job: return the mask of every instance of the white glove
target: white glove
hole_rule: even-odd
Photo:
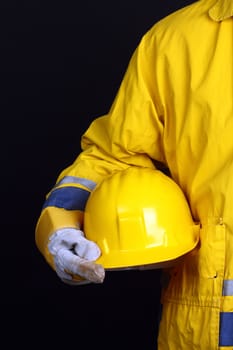
[[[94,282],[95,283],[102,283],[105,276],[104,268],[100,265],[93,262],[102,254],[96,243],[86,239],[82,230],[71,228],[64,228],[58,230],[50,237],[50,241],[48,245],[48,248],[50,252],[54,257],[55,268],[58,276],[60,277],[63,282],[74,285]],[[72,274],[80,276],[85,279],[78,281],[72,279]]]

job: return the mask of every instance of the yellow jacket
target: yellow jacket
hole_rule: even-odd
[[[55,186],[48,195],[36,228],[36,240],[38,247],[49,263],[53,266],[53,261],[47,249],[48,236],[57,228],[67,226],[76,227],[82,225],[82,215],[88,195],[98,182],[111,172],[133,165],[155,168],[161,165],[168,168],[173,179],[180,185],[187,197],[195,220],[201,223],[200,248],[180,266],[171,271],[169,284],[163,291],[163,310],[158,341],[159,350],[198,350],[233,349],[233,159],[233,0],[200,0],[168,16],[157,23],[145,34],[133,55],[115,100],[108,114],[94,120],[82,138],[82,152],[71,166],[62,171]]]

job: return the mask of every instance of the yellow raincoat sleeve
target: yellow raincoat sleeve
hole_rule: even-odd
[[[163,129],[164,125],[162,104],[160,102],[160,92],[158,86],[159,57],[157,57],[157,47],[156,38],[150,30],[142,39],[138,47],[133,54],[118,92],[110,110],[108,114],[94,120],[82,137],[81,142],[82,151],[73,163],[61,172],[55,187],[47,196],[48,205],[44,206],[36,228],[36,241],[38,247],[49,263],[53,266],[53,261],[47,250],[47,245],[49,237],[54,230],[63,227],[82,227],[82,220],[85,203],[91,191],[97,183],[110,173],[132,166],[138,166],[155,168],[155,161],[166,164],[163,148]],[[72,197],[76,205],[67,205],[66,201]],[[61,197],[61,193],[66,194],[67,199],[57,200],[56,196]],[[80,198],[82,205],[77,204]],[[88,186],[89,182],[94,186]],[[54,200],[49,200],[52,196]]]

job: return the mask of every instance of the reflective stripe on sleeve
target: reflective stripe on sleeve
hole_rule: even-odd
[[[86,203],[87,200],[90,194],[91,193],[83,189],[74,187],[63,187],[65,188],[61,188],[53,190],[45,202],[43,206],[43,209],[49,206],[52,206],[69,210],[79,210],[83,211],[85,207]]]
[[[223,285],[223,290],[222,295],[225,296],[233,296],[233,280],[224,280]]]
[[[233,312],[221,312],[220,315],[220,329],[219,346],[233,346]]]
[[[55,187],[59,186],[60,185],[70,183],[70,184],[74,183],[76,184],[80,184],[91,190],[93,190],[95,188],[96,184],[94,181],[83,178],[72,176],[66,176],[58,182]]]

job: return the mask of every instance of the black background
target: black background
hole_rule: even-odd
[[[13,343],[25,348],[48,347],[56,348],[65,343],[70,347],[91,349],[130,349],[155,350],[160,296],[160,271],[140,271],[108,272],[104,284],[73,287],[64,285],[46,263],[34,244],[34,229],[46,194],[53,185],[60,171],[74,160],[80,150],[80,136],[94,118],[107,112],[116,93],[130,58],[142,35],[159,19],[179,8],[194,2],[185,0],[153,0],[84,1],[44,1],[36,0],[10,1],[1,2],[0,24],[1,74],[1,216],[0,249],[1,262],[0,279],[1,283],[0,306],[0,316],[3,323],[1,341],[6,340],[9,349]]]

